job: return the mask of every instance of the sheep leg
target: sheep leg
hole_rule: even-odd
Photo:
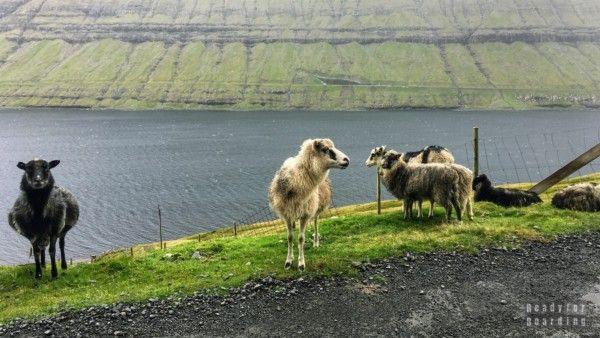
[[[417,217],[419,218],[422,218],[423,214],[422,216],[422,200],[419,200],[417,203],[417,209],[418,207],[417,211],[418,213]]]
[[[404,219],[408,219],[412,210],[412,201],[408,200],[410,199],[405,198],[403,201],[404,207]]]
[[[452,210],[452,206],[454,208],[456,213],[456,217],[459,223],[463,222],[462,221],[462,209],[463,205],[460,201],[459,195],[456,192],[450,195],[450,207]]]
[[[428,215],[429,218],[433,218],[434,205],[434,201],[432,199],[430,202],[429,214]]]
[[[61,268],[64,270],[68,269],[67,268],[67,263],[65,255],[65,234],[63,234],[59,239],[59,244],[61,256]]]
[[[299,253],[298,264],[298,269],[302,271],[304,271],[305,267],[304,248],[305,236],[305,232],[306,226],[308,222],[308,218],[305,218],[300,220],[300,227],[299,231],[298,248]]]
[[[314,219],[314,240],[313,245],[316,249],[317,248],[320,246],[320,239],[318,221],[318,214]]]
[[[447,207],[446,208],[446,216],[445,221],[448,222],[449,222],[451,218],[452,208],[451,206]]]
[[[46,265],[45,253],[45,249],[42,249],[40,253],[40,263],[42,268],[45,269]]]
[[[34,245],[33,248],[34,257],[36,269],[35,272],[35,278],[39,280],[42,276],[41,257],[41,251],[39,247],[40,246]]]
[[[287,258],[285,262],[285,269],[290,269],[294,258],[293,252],[293,248],[294,226],[294,222],[287,220],[286,221],[287,229],[288,247],[288,251]]]
[[[56,237],[52,237],[50,241],[49,250],[50,257],[51,263],[51,275],[53,280],[57,279],[58,275],[56,264]]]
[[[456,212],[457,219],[459,223],[462,223],[462,213],[461,204],[456,201],[456,202],[452,204],[454,204],[454,208]]]
[[[466,208],[468,213],[468,218],[471,222],[472,221],[474,216],[473,211],[472,202],[470,196],[467,200]]]

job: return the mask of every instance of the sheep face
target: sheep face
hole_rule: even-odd
[[[36,189],[44,189],[51,182],[52,176],[50,170],[51,169],[57,166],[60,162],[59,160],[54,160],[50,162],[41,159],[37,159],[32,160],[27,163],[19,162],[17,167],[25,171],[24,177],[27,183],[31,188]]]
[[[369,157],[368,158],[365,163],[366,167],[371,167],[375,165],[380,165],[382,159],[386,152],[385,148],[387,147],[385,146],[380,146],[373,149],[372,150]]]
[[[485,174],[481,174],[474,179],[472,185],[473,190],[477,191],[481,189],[481,187],[487,186],[491,186],[491,182],[490,181]]]
[[[402,156],[402,154],[394,151],[388,151],[383,157],[381,161],[382,161],[381,167],[384,169],[388,170],[392,168],[398,160],[399,161],[403,161]]]
[[[329,139],[314,139],[313,142],[313,146],[317,157],[325,166],[328,169],[336,168],[340,169],[344,169],[348,167],[349,163],[349,159],[346,154],[335,148],[334,143]]]

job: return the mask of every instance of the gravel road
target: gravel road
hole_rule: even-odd
[[[0,335],[51,336],[129,335],[144,336],[307,336],[311,337],[336,336],[351,337],[362,336],[485,337],[500,336],[521,337],[559,337],[600,336],[600,233],[593,232],[558,239],[552,243],[529,243],[520,250],[486,249],[475,255],[440,253],[407,256],[374,264],[366,263],[356,264],[361,271],[360,277],[352,279],[340,277],[316,280],[298,279],[281,282],[270,277],[250,282],[224,298],[199,293],[189,297],[174,296],[164,300],[153,300],[140,304],[123,304],[95,307],[75,312],[64,312],[54,317],[35,321],[16,320],[0,328]]]

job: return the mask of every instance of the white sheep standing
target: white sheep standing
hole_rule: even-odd
[[[290,268],[294,259],[293,250],[293,235],[296,220],[300,222],[298,245],[299,256],[298,261],[298,270],[305,270],[304,245],[304,234],[307,223],[312,219],[317,219],[319,214],[329,206],[331,197],[331,188],[328,178],[329,170],[333,168],[345,169],[350,164],[347,156],[335,147],[334,143],[329,139],[324,139],[309,139],[304,141],[297,156],[287,159],[276,173],[269,188],[269,205],[287,225],[288,243],[288,252],[285,264],[286,269]],[[315,238],[315,245],[318,245],[318,229],[316,229]]]

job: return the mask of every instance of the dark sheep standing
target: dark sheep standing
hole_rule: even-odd
[[[493,187],[490,181],[484,173],[475,178],[473,182],[473,189],[475,192],[475,201],[488,201],[504,207],[525,207],[535,203],[541,203],[542,201],[538,195],[534,192],[526,191],[515,189],[501,188]]]
[[[574,185],[565,188],[555,194],[552,199],[552,205],[557,208],[591,212],[596,212],[600,211],[600,186],[595,183],[583,183]]]
[[[58,165],[61,161],[55,160],[50,162],[40,159],[34,159],[26,164],[19,161],[17,167],[25,171],[22,178],[20,186],[21,192],[8,216],[9,225],[17,232],[31,241],[36,267],[35,278],[42,278],[42,267],[45,267],[45,250],[48,245],[52,268],[51,274],[54,280],[58,274],[55,261],[56,243],[58,238],[61,254],[61,266],[63,270],[67,268],[64,249],[66,233],[77,223],[79,215],[79,206],[74,196],[66,189],[55,186],[55,182],[50,170]]]

